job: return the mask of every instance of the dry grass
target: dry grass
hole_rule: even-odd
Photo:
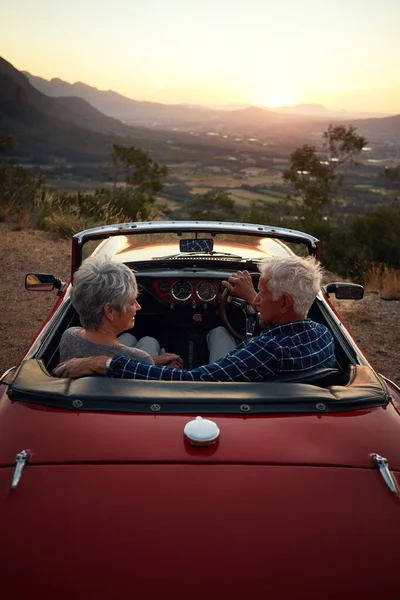
[[[366,292],[378,292],[381,288],[381,269],[378,265],[374,265],[370,270],[365,273],[364,278],[364,288]]]
[[[383,273],[382,280],[382,297],[386,299],[391,299],[400,300],[400,270],[391,269],[385,268]]]
[[[400,385],[399,362],[398,358],[400,354],[400,300],[389,302],[384,301],[378,292],[367,292],[362,301],[344,300],[337,300],[332,297],[332,302],[347,328],[377,371],[384,374]]]
[[[153,207],[145,219],[143,219],[141,213],[139,212],[136,213],[135,222],[142,222],[159,221],[163,221],[165,217],[165,215],[159,208],[155,207]]]
[[[367,292],[380,292],[383,299],[390,300],[400,300],[400,270],[390,268],[376,263],[365,275],[364,280],[364,287]]]
[[[12,206],[5,204],[1,204],[0,202],[0,222],[7,222],[11,220],[12,210]]]

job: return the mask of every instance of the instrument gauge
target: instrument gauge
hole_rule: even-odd
[[[204,302],[210,302],[216,297],[217,293],[217,287],[215,283],[211,281],[203,281],[198,284],[197,290],[197,295],[200,300]]]
[[[177,300],[182,301],[186,301],[191,297],[192,293],[192,286],[189,281],[185,280],[178,280],[173,283],[171,292],[173,297]]]
[[[164,279],[165,280],[160,280],[159,284],[158,285],[158,289],[161,293],[165,293],[169,292],[169,285],[168,281]]]

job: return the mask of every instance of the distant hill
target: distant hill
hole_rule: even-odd
[[[29,73],[25,72],[31,84],[43,93],[53,97],[64,96],[78,96],[84,99],[104,114],[126,122],[142,124],[158,123],[163,124],[209,122],[213,117],[213,113],[219,111],[207,110],[200,106],[171,105],[130,99],[113,91],[103,91],[80,82],[70,84],[58,78],[48,81],[40,77],[34,76]]]
[[[14,135],[18,138],[18,155],[44,159],[50,156],[83,158],[107,156],[113,139],[132,136],[134,132],[120,122],[102,114],[81,98],[51,98],[43,94],[31,85],[27,77],[2,58],[0,58],[0,131]]]
[[[25,91],[25,98],[28,99],[30,104],[48,116],[54,117],[100,133],[126,135],[130,131],[119,121],[103,114],[80,97],[72,97],[50,98],[46,95],[38,91],[35,87],[31,85],[27,77],[16,69],[4,59],[0,58],[0,74],[10,78],[16,86]],[[6,89],[1,91],[5,93]]]
[[[211,128],[216,124],[229,127],[237,125],[241,127],[268,123],[273,125],[283,122],[291,122],[294,118],[290,115],[280,114],[266,107],[261,107],[246,105],[233,105],[217,107],[207,107],[196,105],[173,105],[151,102],[134,100],[112,91],[103,91],[80,82],[70,84],[60,79],[56,78],[49,81],[25,72],[31,84],[43,93],[53,97],[64,96],[79,96],[103,113],[127,123],[135,125],[158,126],[170,128],[174,126],[186,126],[184,127],[203,125]]]
[[[400,114],[384,118],[374,119],[362,119],[354,122],[355,124],[362,134],[367,136],[368,139],[373,140],[399,143],[400,135]]]
[[[31,83],[43,93],[53,97],[64,96],[78,96],[86,100],[103,113],[112,117],[125,121],[147,124],[154,122],[168,125],[186,122],[200,123],[211,122],[216,119],[222,122],[237,120],[241,123],[253,118],[269,119],[280,123],[287,117],[289,122],[294,118],[306,120],[323,119],[345,120],[367,118],[378,118],[388,116],[382,113],[374,113],[352,112],[344,110],[336,111],[330,110],[321,104],[311,103],[305,103],[293,106],[278,107],[273,110],[266,106],[234,105],[207,107],[196,105],[172,105],[134,100],[112,91],[102,91],[81,82],[70,84],[58,78],[47,80],[25,72]]]
[[[381,113],[373,113],[353,112],[345,110],[336,111],[331,110],[320,104],[310,103],[306,103],[293,106],[286,106],[275,108],[276,112],[283,114],[299,115],[318,118],[331,118],[337,120],[343,120],[367,118],[379,118],[388,116],[387,114]]]

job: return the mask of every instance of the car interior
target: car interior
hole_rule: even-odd
[[[353,284],[332,283],[325,286],[312,304],[308,317],[328,327],[335,338],[336,367],[282,375],[265,382],[243,383],[119,380],[95,376],[74,380],[53,378],[50,374],[60,361],[59,346],[62,334],[67,328],[81,324],[67,292],[58,309],[28,352],[27,358],[8,380],[10,398],[70,409],[140,412],[164,411],[168,413],[181,412],[196,413],[224,412],[238,414],[248,411],[265,412],[309,412],[353,410],[362,406],[378,406],[388,402],[386,385],[370,367],[323,297],[334,293],[337,298],[355,299],[362,297],[362,288]],[[179,245],[179,253],[148,259],[149,245],[143,253],[144,260],[127,260],[127,256],[117,258],[133,270],[137,279],[141,309],[136,318],[134,329],[128,331],[139,339],[144,336],[156,337],[164,351],[180,354],[186,370],[210,363],[206,336],[211,329],[223,324],[240,341],[260,332],[257,313],[245,302],[230,295],[221,283],[238,270],[249,270],[256,291],[259,277],[258,260],[218,251],[214,253],[209,239],[184,240]],[[67,285],[53,276],[29,273],[26,278],[26,288],[34,290],[63,292]]]
[[[169,265],[168,270],[148,268],[139,269],[137,265],[130,265],[135,271],[139,292],[138,300],[142,308],[136,318],[135,328],[128,331],[139,339],[146,335],[155,337],[166,351],[179,354],[183,360],[185,369],[191,369],[210,362],[207,344],[207,333],[216,326],[224,325],[237,339],[239,344],[246,336],[246,310],[241,306],[237,306],[225,291],[222,280],[227,278],[241,266],[233,265],[228,271],[226,263],[220,264],[214,260],[211,265],[203,264],[201,269],[174,261],[173,267]],[[337,325],[318,297],[314,302],[309,313],[310,318],[325,325],[331,329],[336,341],[337,367],[332,369],[324,369],[312,374],[292,374],[280,377],[280,380],[310,381],[318,385],[344,384],[349,375],[349,364],[357,364],[357,358],[351,345],[337,335]],[[59,320],[51,329],[38,350],[36,357],[42,360],[49,374],[59,362],[58,348],[62,333],[69,327],[80,325],[79,317],[68,299]],[[256,290],[259,276],[258,268],[254,264],[250,272]],[[261,330],[255,314],[253,318],[254,336]]]
[[[258,231],[251,236],[225,232],[218,240],[219,233],[212,232],[199,235],[197,230],[183,236],[176,228],[171,232],[107,237],[101,230],[95,230],[96,244],[90,239],[86,249],[86,257],[99,250],[112,253],[113,259],[129,266],[136,275],[141,309],[136,318],[134,329],[128,331],[138,339],[144,336],[153,336],[167,352],[179,354],[183,360],[184,368],[189,370],[210,362],[206,336],[213,328],[223,325],[240,342],[250,336],[259,334],[260,328],[256,311],[244,301],[229,294],[221,282],[239,270],[247,270],[252,277],[255,290],[258,286],[260,260],[271,255],[286,255],[292,251],[306,257],[311,251],[310,240],[301,238],[283,242],[275,237],[260,237]],[[186,400],[193,395],[192,404],[205,395],[202,405],[215,395],[226,403],[238,394],[238,398],[258,399],[262,404],[269,397],[268,410],[273,408],[272,399],[285,400],[287,408],[292,397],[296,411],[305,400],[314,402],[312,410],[318,410],[316,399],[323,399],[320,405],[336,399],[335,386],[346,386],[359,379],[354,375],[354,369],[368,369],[373,373],[365,359],[323,298],[335,293],[336,298],[356,299],[362,297],[363,289],[353,284],[332,283],[322,288],[309,311],[309,318],[327,326],[335,340],[336,365],[332,368],[317,369],[310,372],[285,374],[265,383],[221,383],[183,382],[164,382],[109,380],[99,377],[89,377],[74,381],[54,379],[50,374],[60,361],[59,346],[62,334],[67,328],[80,325],[79,318],[71,303],[68,290],[59,307],[29,351],[27,358],[19,369],[19,393],[24,397],[36,397],[39,402],[45,402],[46,395],[60,394],[61,402],[68,402],[73,396],[98,401],[106,395],[105,402],[117,398],[132,401],[132,382],[135,388],[134,398],[147,404],[154,393],[172,406],[177,396]],[[26,289],[42,291],[57,289],[60,296],[66,288],[66,284],[53,276],[30,273],[26,278]],[[85,250],[83,242],[75,254],[75,269],[85,257]],[[385,393],[379,384],[379,393],[382,401]],[[286,384],[282,389],[276,386],[277,382]],[[374,393],[371,401],[377,401]]]

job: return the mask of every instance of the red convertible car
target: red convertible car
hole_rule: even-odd
[[[56,305],[19,364],[0,378],[0,587],[3,598],[75,599],[232,598],[284,600],[395,599],[399,591],[397,543],[400,538],[400,389],[374,370],[330,304],[329,298],[362,299],[363,287],[346,283],[330,283],[321,288],[308,316],[330,328],[335,340],[337,367],[258,383],[169,382],[117,380],[91,376],[75,380],[53,378],[50,374],[59,361],[59,341],[64,330],[80,323],[70,301],[70,286],[53,276],[29,273],[26,280],[27,289],[57,290]],[[257,285],[259,262],[271,256],[295,253],[319,257],[321,243],[307,233],[259,225],[210,222],[151,222],[100,227],[74,235],[71,278],[85,257],[95,254],[121,261],[136,271],[142,308],[134,335],[154,335],[168,351],[180,353],[187,369],[209,362],[205,337],[210,328],[223,324],[240,338],[257,332],[254,315],[246,304],[227,297],[221,282],[239,269],[248,270]]]

